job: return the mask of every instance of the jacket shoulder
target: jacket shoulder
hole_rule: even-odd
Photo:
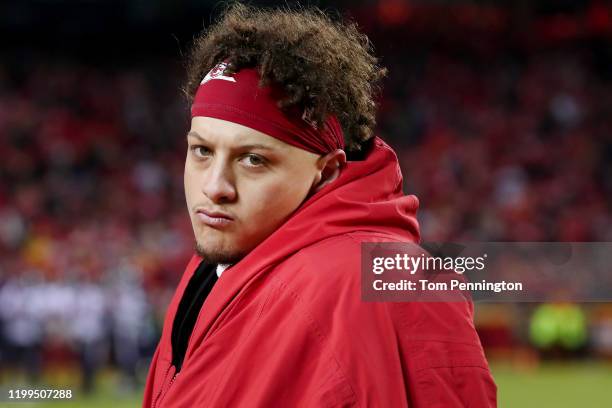
[[[302,249],[284,262],[285,270],[289,269],[292,281],[301,286],[311,283],[315,285],[320,289],[329,285],[336,285],[341,283],[335,279],[340,279],[345,284],[354,279],[359,279],[361,264],[361,243],[384,238],[381,236],[377,238],[376,233],[366,233],[356,232],[330,237]],[[296,280],[295,271],[299,269],[300,279]]]
[[[344,282],[353,278],[359,279],[361,268],[361,249],[363,243],[372,242],[397,242],[410,243],[405,238],[396,235],[372,231],[356,231],[330,237],[303,248],[285,261],[282,266],[288,266],[290,271],[292,280],[296,279],[294,271],[298,268],[305,279],[317,281],[323,280],[331,283],[330,279],[334,276],[341,276]],[[320,285],[325,282],[316,282]]]

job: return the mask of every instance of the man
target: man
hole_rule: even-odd
[[[184,178],[187,205],[196,241],[196,254],[191,258],[168,310],[162,336],[151,365],[143,402],[143,407],[337,407],[360,406],[401,407],[495,406],[496,390],[473,325],[471,303],[392,303],[360,301],[360,243],[373,241],[418,242],[417,197],[402,194],[402,178],[395,152],[373,133],[375,105],[371,99],[376,83],[385,73],[372,55],[366,38],[351,25],[334,22],[319,11],[260,10],[236,4],[210,29],[197,39],[190,58],[187,92],[193,103]]]

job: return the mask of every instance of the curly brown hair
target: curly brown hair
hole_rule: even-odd
[[[183,90],[191,103],[203,76],[218,63],[224,60],[228,61],[227,73],[235,72],[244,67],[257,67],[261,77],[260,86],[264,86],[272,81],[282,86],[287,96],[278,102],[279,109],[297,104],[301,109],[311,109],[311,118],[321,127],[328,115],[336,115],[343,129],[347,153],[357,153],[373,136],[376,106],[373,97],[380,87],[379,82],[386,74],[386,69],[378,65],[378,59],[373,56],[371,44],[366,35],[359,32],[356,23],[337,21],[317,8],[258,8],[234,2],[226,7],[217,21],[195,38],[187,60],[187,81]]]

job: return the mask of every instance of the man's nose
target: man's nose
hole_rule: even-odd
[[[236,191],[234,183],[234,177],[229,166],[220,161],[216,161],[208,170],[205,175],[202,187],[203,193],[214,203],[220,204],[234,201],[236,198]]]

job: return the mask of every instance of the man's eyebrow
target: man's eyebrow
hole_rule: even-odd
[[[248,144],[236,146],[236,149],[257,149],[270,150],[272,151],[279,150],[273,146],[266,145],[266,144],[255,143],[253,144]],[[191,137],[195,137],[203,142],[207,142],[207,140],[198,133],[195,131],[189,131],[187,134],[187,138],[191,136]]]
[[[191,136],[199,139],[203,141],[205,141],[205,139],[198,133],[194,131],[189,131],[186,136],[187,136],[187,138]]]
[[[254,149],[273,150],[278,150],[274,147],[262,144],[248,144],[246,145],[242,145],[237,148],[244,149]]]

